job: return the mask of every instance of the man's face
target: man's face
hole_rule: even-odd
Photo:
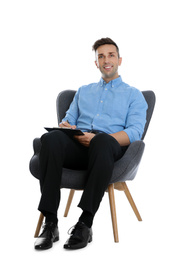
[[[102,75],[102,77],[107,83],[112,80],[118,77],[118,66],[120,66],[122,61],[122,58],[118,58],[118,55],[117,50],[115,46],[110,44],[106,44],[101,46],[96,50],[96,59],[95,63],[97,67],[101,71]]]

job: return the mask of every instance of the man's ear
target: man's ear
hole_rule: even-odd
[[[119,60],[119,67],[121,65],[122,61],[122,57],[120,57]]]
[[[95,59],[95,64],[98,69],[99,67],[97,61]]]

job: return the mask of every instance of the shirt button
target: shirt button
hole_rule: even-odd
[[[99,116],[99,114],[96,115]]]
[[[107,90],[107,88],[104,89]]]
[[[102,103],[103,103],[102,99],[101,102]]]

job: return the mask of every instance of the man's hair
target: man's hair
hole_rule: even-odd
[[[96,53],[96,51],[100,46],[107,44],[110,44],[115,46],[117,50],[118,56],[119,57],[120,57],[119,50],[119,49],[116,43],[111,39],[107,37],[108,38],[102,38],[96,41],[92,47],[92,51],[93,49]]]

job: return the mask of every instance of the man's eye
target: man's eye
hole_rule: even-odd
[[[102,54],[101,56],[100,54],[99,59],[103,58]]]

